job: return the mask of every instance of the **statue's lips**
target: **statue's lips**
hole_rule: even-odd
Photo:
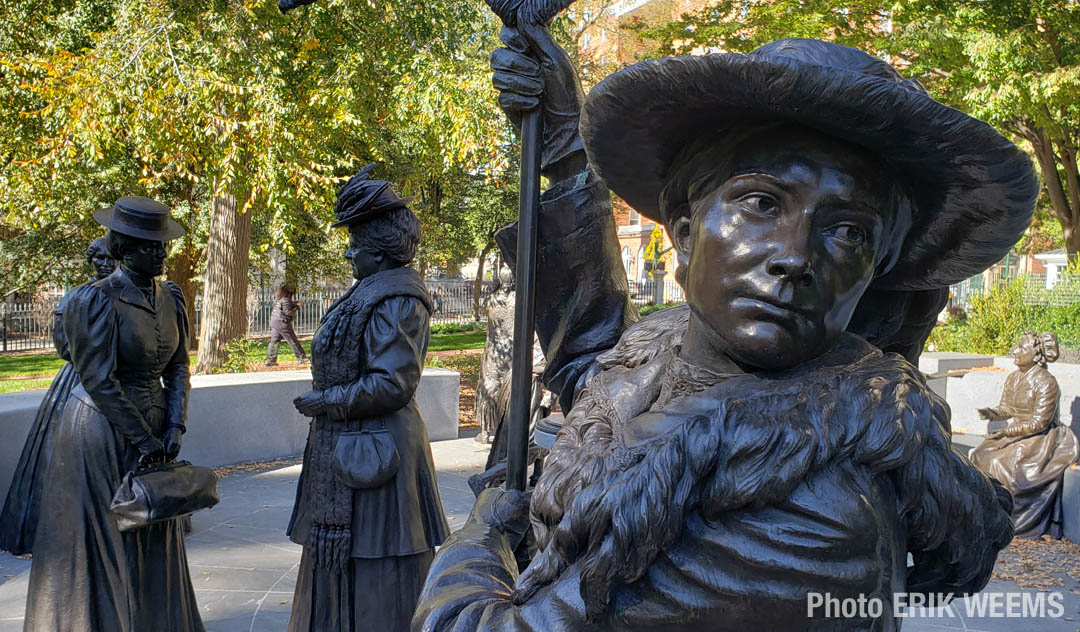
[[[732,301],[732,306],[738,309],[750,309],[778,319],[790,320],[796,317],[811,319],[805,308],[770,297],[752,296],[739,296]]]

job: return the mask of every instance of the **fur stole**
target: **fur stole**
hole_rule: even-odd
[[[356,284],[327,311],[312,342],[312,369],[314,390],[324,390],[331,386],[352,383],[362,374],[365,355],[363,348],[364,333],[372,313],[381,301],[396,296],[407,296],[421,301],[430,312],[431,300],[419,275],[412,267],[401,267],[375,273]],[[313,420],[313,428],[303,480],[305,492],[312,501],[313,521],[307,544],[311,548],[316,564],[326,568],[337,569],[344,568],[350,556],[353,490],[337,480],[332,471],[331,463],[340,433],[361,431],[362,419],[332,420],[321,414]]]
[[[672,385],[683,328],[671,329],[686,315],[667,309],[660,325],[644,320],[627,331],[619,345],[597,359],[602,371],[589,378],[557,440],[532,500],[532,520],[540,552],[518,581],[514,601],[522,603],[576,562],[581,562],[581,592],[588,618],[594,620],[606,611],[613,589],[640,579],[658,555],[679,541],[687,514],[698,511],[707,521],[727,512],[782,502],[801,483],[822,469],[839,463],[864,468],[873,475],[888,477],[901,499],[896,509],[908,535],[907,546],[917,565],[909,571],[909,590],[977,591],[988,580],[996,555],[1012,538],[1010,497],[966,460],[952,452],[948,407],[927,386],[918,370],[897,354],[884,354],[857,336],[845,333],[832,351],[790,375],[730,375],[691,393]],[[646,418],[657,431],[641,433],[636,428]]]

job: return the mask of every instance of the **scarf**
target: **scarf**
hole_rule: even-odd
[[[378,304],[389,298],[402,296],[418,299],[430,313],[432,307],[431,300],[419,274],[412,267],[401,267],[378,272],[353,285],[348,292],[332,305],[322,319],[312,343],[313,389],[321,391],[333,386],[353,382],[364,373],[364,333],[372,313]],[[344,570],[349,559],[352,539],[351,525],[354,490],[339,481],[332,472],[332,460],[340,434],[347,432],[356,432],[362,429],[363,419],[331,421],[323,414],[314,419],[303,484],[306,497],[312,500],[313,522],[307,544],[311,549],[316,564],[328,569]]]

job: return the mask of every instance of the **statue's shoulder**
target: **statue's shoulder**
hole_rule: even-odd
[[[606,370],[618,367],[633,368],[646,364],[666,351],[678,348],[681,344],[688,324],[690,312],[688,305],[681,305],[656,311],[630,326],[624,331],[616,345],[598,356],[596,360],[601,369]]]

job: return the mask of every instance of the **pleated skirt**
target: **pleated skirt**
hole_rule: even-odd
[[[369,559],[363,558],[350,558],[348,568],[336,571],[317,567],[312,560],[310,548],[305,546],[301,558],[288,632],[407,632],[434,555],[434,549],[413,555]]]

